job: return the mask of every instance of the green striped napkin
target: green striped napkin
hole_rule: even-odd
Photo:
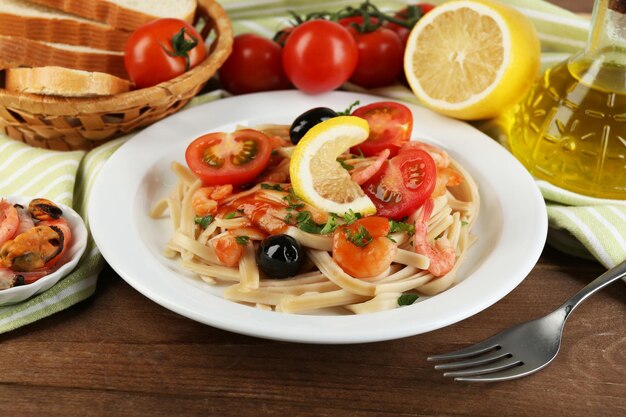
[[[0,136],[0,196],[13,195],[26,195],[49,198],[72,206],[85,217],[88,198],[94,179],[107,159],[128,137],[118,139],[89,152],[58,152],[33,148]],[[611,202],[573,196],[546,184],[539,184],[548,202],[550,225],[559,237],[560,247],[580,255],[584,249],[608,268],[626,256],[626,206]],[[0,332],[6,332],[62,310],[92,295],[95,289],[98,274],[105,263],[92,241],[76,270],[49,290],[19,304],[0,308]],[[571,53],[584,47],[589,22],[572,13],[540,0],[507,0],[514,6],[531,18],[540,33],[543,49],[542,63],[544,68],[564,59]],[[253,32],[270,37],[289,21],[288,10],[304,13],[316,10],[332,10],[349,4],[357,5],[360,1],[324,0],[313,2],[306,0],[221,0],[233,21],[236,33]],[[412,102],[416,101],[412,93],[402,85],[368,91],[374,94]],[[382,10],[396,10],[415,1],[374,1]],[[227,95],[220,90],[195,98],[190,105],[211,101]],[[347,89],[362,91],[355,86],[346,85]],[[488,132],[494,125],[486,125],[482,128]],[[431,3],[440,4],[442,0],[435,0]]]

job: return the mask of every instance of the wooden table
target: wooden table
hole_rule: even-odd
[[[430,354],[449,351],[476,342],[506,327],[547,313],[603,271],[599,264],[570,257],[546,247],[537,266],[520,286],[489,309],[457,324],[430,333],[393,341],[359,345],[307,345],[277,342],[243,336],[199,324],[162,308],[135,291],[109,268],[103,270],[95,296],[63,312],[7,334],[0,335],[0,415],[91,416],[101,415],[162,416],[195,415],[230,416],[431,416],[626,416],[626,286],[620,281],[589,300],[569,320],[561,353],[547,369],[525,379],[488,385],[459,383],[444,378],[425,359]],[[590,10],[590,1],[558,1],[580,13]]]

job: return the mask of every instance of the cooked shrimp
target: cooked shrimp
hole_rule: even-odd
[[[409,148],[412,149],[419,149],[428,152],[436,163],[437,168],[446,168],[450,165],[450,160],[448,154],[443,150],[432,145],[423,142],[417,141],[411,141],[402,146],[401,150]]]
[[[444,236],[440,237],[436,240],[434,245],[430,244],[427,237],[427,224],[433,209],[434,204],[432,199],[428,199],[424,204],[421,212],[417,217],[415,222],[414,247],[414,251],[429,258],[430,262],[428,271],[436,277],[440,277],[448,273],[454,265],[456,258],[455,250],[451,241]]]
[[[389,231],[389,219],[382,217],[373,216],[360,219],[349,225],[337,229],[333,235],[333,248],[332,255],[333,259],[345,272],[354,277],[359,278],[373,277],[382,273],[390,266],[397,251],[397,245],[386,237]]]
[[[0,200],[0,245],[4,244],[7,241],[14,237],[19,227],[19,216],[17,211],[15,207],[9,202],[5,200]]]
[[[37,198],[32,200],[29,205],[28,210],[33,218],[39,220],[48,220],[59,219],[62,215],[62,211],[56,204],[49,200],[41,198]]]
[[[196,190],[193,195],[191,204],[194,211],[195,215],[203,217],[208,215],[212,215],[216,213],[219,201],[231,195],[234,187],[230,184],[224,185],[202,187]]]
[[[226,266],[232,267],[238,264],[243,254],[244,247],[237,243],[236,237],[231,232],[225,235],[212,240],[211,241],[220,262]]]
[[[0,267],[12,269],[14,271],[23,271],[27,272],[46,267],[49,261],[53,260],[56,256],[60,254],[64,246],[64,233],[59,227],[42,225],[29,229],[28,231],[17,236],[12,240],[5,242],[0,249]]]
[[[385,149],[381,151],[373,162],[367,166],[363,168],[355,168],[351,173],[351,179],[355,182],[360,185],[366,182],[378,172],[384,163],[390,155],[390,149]]]
[[[449,167],[443,168],[438,167],[435,188],[432,194],[431,193],[431,198],[435,198],[441,196],[445,194],[448,187],[452,187],[460,185],[463,181],[463,175],[453,168]]]

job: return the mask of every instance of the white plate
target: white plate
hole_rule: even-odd
[[[0,306],[8,305],[20,302],[25,300],[32,296],[47,290],[72,271],[78,263],[86,248],[87,242],[87,230],[83,221],[79,214],[66,205],[55,202],[61,209],[72,230],[72,242],[70,247],[66,253],[63,262],[66,262],[55,271],[30,284],[18,286],[0,291]],[[17,196],[3,197],[10,202],[27,206],[34,197]]]
[[[153,220],[147,215],[154,202],[166,195],[176,180],[169,167],[172,160],[183,162],[186,146],[199,135],[212,131],[231,131],[239,124],[252,126],[263,123],[290,123],[296,116],[313,107],[324,106],[342,110],[357,99],[363,104],[380,101],[380,97],[342,92],[311,96],[294,91],[287,91],[240,96],[206,104],[179,113],[142,131],[120,148],[104,166],[95,184],[90,198],[89,215],[93,235],[103,255],[116,272],[137,290],[160,305],[196,321],[239,333],[280,340],[316,343],[350,343],[380,341],[414,335],[443,327],[464,319],[488,307],[503,297],[521,282],[535,264],[543,248],[547,232],[547,216],[544,202],[531,176],[508,152],[484,134],[464,123],[446,118],[419,107],[411,106],[414,116],[414,137],[425,139],[445,149],[473,175],[480,187],[481,211],[472,232],[479,237],[459,271],[456,285],[437,296],[422,299],[414,305],[389,311],[363,315],[293,315],[259,310],[222,299],[222,287],[212,287],[181,271],[177,263],[162,256],[163,247],[171,235],[168,220]]]

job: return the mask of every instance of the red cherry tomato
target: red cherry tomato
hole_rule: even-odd
[[[308,93],[320,93],[332,90],[337,88],[350,78],[357,64],[358,52],[354,38],[346,28],[337,23],[324,20],[313,20],[302,23],[292,30],[288,37],[283,50],[283,66],[288,77],[297,88]]]
[[[282,48],[272,40],[253,34],[243,34],[235,37],[231,54],[219,70],[220,79],[225,89],[234,94],[241,94],[254,92],[276,90],[289,88],[290,84],[284,72],[282,65]]]
[[[235,186],[249,183],[257,177],[268,164],[271,154],[271,146],[270,139],[264,134],[258,131],[250,129],[244,129],[229,133],[217,132],[204,135],[193,141],[187,148],[185,155],[186,162],[190,169],[202,180],[205,185],[212,185],[231,184]]]
[[[409,12],[409,7],[405,8],[396,13],[394,17],[406,21],[410,19],[413,27],[419,18],[420,18],[435,8],[435,5],[427,3],[418,3],[410,7],[415,7],[414,12]],[[401,40],[403,47],[406,47],[407,40],[411,30],[412,29],[390,22],[385,26],[395,32]],[[415,14],[412,17],[411,14]]]
[[[436,166],[434,161],[428,153],[422,150],[408,149],[400,153],[387,162],[376,175],[361,186],[364,191],[372,200],[377,210],[377,215],[396,220],[400,220],[410,215],[422,205],[430,196],[435,188],[436,178]]]
[[[368,20],[367,25],[364,25],[365,21],[364,17],[361,15],[356,15],[342,18],[338,20],[338,23],[347,28],[356,38],[359,33],[364,30],[368,29],[367,26],[377,26],[380,19],[370,16]]]
[[[413,117],[409,108],[399,103],[393,102],[378,102],[357,108],[351,115],[360,117],[368,121],[370,132],[367,140],[352,149],[352,153],[357,154],[362,153],[366,156],[373,156],[385,149],[389,149],[391,157],[396,155],[400,147],[409,141],[413,125]]]
[[[205,42],[194,28],[182,20],[170,18],[163,18],[154,20],[138,28],[129,38],[125,47],[124,61],[126,70],[130,78],[138,88],[149,87],[171,79],[185,72],[202,62],[206,56]]]
[[[381,27],[372,32],[359,34],[356,39],[358,50],[358,63],[356,68],[350,79],[351,82],[366,88],[372,88],[384,86],[392,84],[401,72],[403,68],[403,61],[404,49],[399,37],[392,30]]]

